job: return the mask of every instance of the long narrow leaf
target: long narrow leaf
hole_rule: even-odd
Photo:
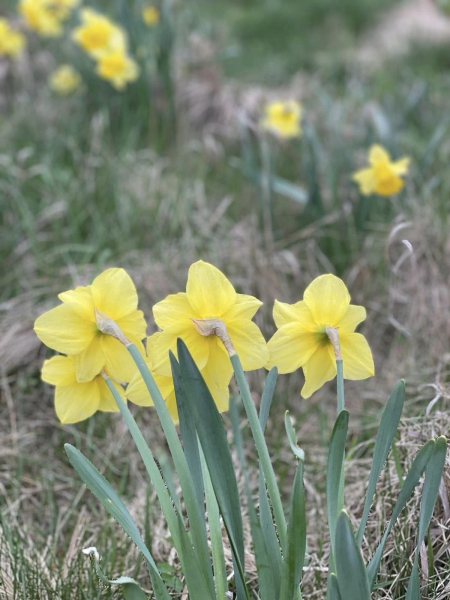
[[[356,537],[358,545],[361,546],[362,541],[368,517],[375,492],[378,479],[389,454],[398,425],[403,408],[405,395],[405,382],[401,379],[394,388],[383,413],[377,434],[375,445],[373,458],[363,513]]]
[[[327,600],[341,600],[341,596],[339,590],[338,584],[338,580],[336,574],[332,573],[331,572],[329,579],[329,589],[328,591],[329,595],[329,599]]]
[[[277,380],[278,375],[278,371],[276,367],[273,367],[269,372],[267,376],[265,381],[264,388],[261,399],[259,418],[261,426],[262,431],[264,432],[266,427],[267,421],[272,403]]]
[[[370,600],[370,594],[369,585],[363,560],[360,550],[356,543],[352,527],[348,516],[345,511],[341,511],[336,524],[335,543],[335,560],[337,571],[338,586],[341,597],[347,600]]]
[[[327,502],[327,512],[329,529],[330,533],[331,547],[334,552],[335,546],[335,534],[338,517],[342,510],[343,506],[343,493],[342,486],[345,450],[345,446],[348,428],[349,414],[346,410],[342,410],[336,420],[331,437],[327,465],[327,482],[326,486]]]

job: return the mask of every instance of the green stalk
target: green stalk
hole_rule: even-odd
[[[337,414],[339,415],[345,407],[344,390],[343,366],[343,359],[336,359],[337,375]]]
[[[287,548],[286,535],[287,527],[280,494],[275,475],[264,436],[258,416],[238,354],[234,354],[231,358],[231,360],[238,385],[249,422],[266,482],[267,487],[271,501],[281,546],[284,556]]]

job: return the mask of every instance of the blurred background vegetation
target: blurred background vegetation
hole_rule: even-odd
[[[111,598],[118,593],[101,587],[78,552],[83,546],[98,545],[106,573],[138,575],[140,565],[130,547],[69,468],[61,446],[67,441],[80,447],[124,494],[153,545],[154,555],[167,565],[169,579],[176,568],[160,517],[152,506],[152,496],[121,422],[113,415],[99,415],[78,426],[61,426],[54,415],[51,391],[38,380],[45,353],[32,332],[33,319],[55,303],[55,293],[86,282],[106,266],[124,266],[136,281],[152,332],[151,304],[184,287],[188,266],[200,257],[221,268],[241,292],[251,293],[264,300],[259,322],[268,339],[273,330],[271,312],[274,299],[295,302],[314,276],[332,271],[345,279],[355,303],[367,306],[368,318],[363,330],[374,351],[377,378],[348,386],[353,444],[349,457],[349,475],[355,494],[346,502],[357,518],[368,464],[365,451],[371,447],[375,422],[394,382],[402,376],[408,381],[408,410],[391,470],[394,478],[428,434],[448,433],[450,298],[449,192],[450,24],[446,4],[425,0],[310,0],[182,1],[164,2],[161,23],[149,30],[141,21],[142,2],[116,1],[91,4],[128,30],[131,51],[141,67],[141,77],[120,93],[94,75],[91,63],[69,39],[77,14],[67,23],[64,38],[47,40],[27,32],[28,46],[18,61],[0,60],[0,348],[2,382],[0,410],[0,506],[2,513],[0,592],[17,599],[25,586],[27,598]],[[289,485],[292,475],[279,414],[289,406],[306,453],[310,524],[308,586],[319,596],[325,579],[321,567],[327,542],[323,517],[324,455],[334,411],[332,384],[306,402],[300,399],[300,373],[279,380],[277,409],[268,434],[280,477]],[[361,197],[350,175],[365,164],[368,147],[375,142],[384,144],[395,158],[410,156],[412,165],[403,191],[395,198]],[[304,110],[303,137],[287,142],[261,136],[257,128],[264,104],[281,98],[301,101]],[[396,534],[378,598],[401,598],[406,557],[398,551],[414,530],[414,522]],[[60,98],[47,87],[48,75],[61,63],[73,63],[85,79],[81,92]],[[138,410],[145,434],[163,454],[164,444],[152,410]],[[430,598],[448,598],[450,582],[431,572]],[[438,534],[431,546],[444,567],[450,559]],[[20,25],[14,0],[5,1],[0,12]],[[252,389],[258,402],[262,376],[251,374]],[[267,188],[267,173],[278,181],[277,190]],[[432,399],[438,399],[427,418],[424,414]],[[392,482],[384,481],[385,499]],[[385,515],[382,502],[374,509]]]

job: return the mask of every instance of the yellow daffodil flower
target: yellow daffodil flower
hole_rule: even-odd
[[[71,14],[74,9],[80,4],[80,0],[47,0],[49,8],[58,19],[63,20],[67,19]]]
[[[127,350],[119,341],[109,335],[103,333],[97,328],[95,310],[107,316],[115,322],[130,341],[141,347],[141,342],[146,336],[146,325],[142,311],[137,309],[138,299],[134,283],[124,269],[113,268],[105,271],[96,278],[91,285],[64,292],[58,296],[63,303],[38,317],[35,323],[34,330],[41,341],[49,347],[61,353],[73,356],[73,361],[78,382],[90,382],[105,366],[110,376],[122,382],[129,382],[136,371],[136,367]]]
[[[269,369],[276,365],[280,373],[291,373],[302,366],[306,382],[300,394],[307,399],[317,390],[336,376],[336,361],[333,347],[325,331],[327,326],[335,328],[338,332],[343,362],[344,379],[355,380],[365,379],[374,375],[374,365],[371,351],[364,336],[355,332],[356,326],[366,318],[366,312],[364,307],[350,304],[350,296],[344,282],[330,273],[317,278],[306,288],[303,300],[292,305],[275,301],[273,315],[278,330],[268,343],[270,358],[266,366]]]
[[[181,337],[187,346],[218,404],[219,411],[227,410],[228,404],[228,387],[232,374],[232,368],[227,351],[219,338],[214,335],[206,337],[200,333],[193,320],[216,319],[225,325],[232,343],[241,360],[244,370],[260,369],[267,362],[268,356],[267,345],[257,325],[251,320],[262,303],[252,296],[237,293],[227,278],[214,266],[199,260],[190,267],[187,281],[186,292],[170,295],[152,308],[156,324],[163,330],[156,341],[154,351],[153,369],[155,373],[169,377],[171,373],[169,357],[169,349],[176,355],[177,338]],[[225,398],[221,396],[215,390],[227,390]]]
[[[161,375],[154,372],[155,350],[157,341],[161,335],[160,331],[147,338],[146,346],[147,350],[146,362],[165,401],[170,414],[175,424],[179,422],[178,413],[173,380],[171,376]],[[142,406],[154,406],[147,388],[139,372],[136,372],[126,389],[126,395],[129,400],[135,404]],[[229,393],[228,388],[228,381],[223,384],[221,388],[217,387],[217,381],[211,377],[210,370],[206,369],[202,374],[220,412],[226,411],[228,408]]]
[[[77,381],[74,362],[72,357],[59,355],[45,361],[41,373],[43,381],[55,386],[55,410],[60,421],[64,424],[72,424],[85,420],[98,411],[109,412],[118,412],[119,409],[103,377],[99,373],[91,381],[81,382]],[[114,381],[113,384],[124,399],[124,389]]]
[[[72,36],[75,42],[79,44],[84,51],[94,58],[98,59],[104,54],[116,51],[123,53],[126,51],[127,45],[126,35],[122,29],[105,16],[98,13],[92,9],[86,8],[81,11],[81,16],[82,24],[74,30]]]
[[[61,65],[49,76],[49,85],[52,90],[61,95],[68,95],[72,93],[77,89],[78,89],[81,83],[81,75],[70,65]]]
[[[383,196],[389,196],[398,193],[404,186],[404,180],[400,177],[407,174],[409,167],[410,159],[406,157],[394,162],[392,161],[388,152],[381,145],[374,145],[370,147],[368,159],[370,167],[358,171],[353,174],[352,179],[359,185],[360,191],[363,195],[370,195],[374,193]]]
[[[135,81],[138,77],[140,72],[139,67],[135,61],[122,51],[116,51],[115,52],[104,54],[98,60],[96,72],[100,77],[109,81],[113,87],[119,91],[122,91],[128,83]]]
[[[23,49],[26,43],[25,37],[18,31],[12,28],[9,22],[5,18],[0,18],[0,56],[17,57]]]
[[[145,24],[149,27],[154,27],[159,22],[160,18],[160,12],[158,8],[152,5],[150,5],[143,8],[142,13],[142,18]]]
[[[300,136],[302,132],[301,127],[302,108],[300,104],[293,100],[288,101],[279,101],[268,104],[265,109],[265,116],[261,123],[262,128],[267,130],[283,138],[290,138]]]
[[[62,35],[63,31],[61,21],[53,11],[49,0],[20,0],[19,11],[23,17],[28,28],[45,37],[56,37]]]

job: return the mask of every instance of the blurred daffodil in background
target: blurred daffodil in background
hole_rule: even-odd
[[[104,315],[112,319],[127,337],[140,348],[141,342],[146,336],[146,324],[142,311],[137,309],[138,297],[134,284],[129,275],[122,269],[113,268],[105,271],[95,279],[91,285],[64,292],[58,296],[62,304],[38,317],[33,328],[42,342],[58,352],[72,356],[77,382],[89,382],[106,367],[111,376],[122,382],[129,382],[134,374],[136,368],[125,347],[116,339],[101,332],[97,325],[97,317]]]
[[[80,4],[80,0],[47,0],[48,6],[51,11],[58,19],[63,20],[67,19],[72,13],[75,8]]]
[[[306,381],[301,392],[303,397],[307,398],[326,383],[336,377],[336,360],[333,346],[326,332],[327,326],[337,329],[344,367],[344,378],[351,380],[363,380],[374,375],[374,365],[371,351],[364,336],[355,332],[356,326],[366,318],[366,311],[364,307],[350,304],[350,295],[343,281],[331,273],[317,278],[305,289],[303,300],[292,305],[275,301],[273,315],[278,330],[268,343],[270,357],[266,368],[278,367],[279,373],[291,373],[302,366]]]
[[[26,45],[26,40],[22,33],[13,28],[7,19],[0,18],[0,56],[6,56],[14,58],[18,56]]]
[[[302,131],[301,127],[302,109],[301,104],[294,100],[287,101],[278,101],[270,103],[265,107],[265,115],[261,123],[262,128],[283,138],[289,138],[301,136]]]
[[[160,11],[156,6],[152,5],[148,5],[143,8],[142,13],[142,18],[145,24],[149,27],[153,27],[159,23],[160,17]]]
[[[162,330],[154,346],[153,372],[167,377],[171,375],[169,356],[169,349],[176,355],[177,338],[181,338],[187,346],[210,389],[221,411],[228,409],[228,387],[233,371],[227,350],[218,335],[200,333],[203,325],[208,326],[212,321],[216,326],[224,325],[234,348],[240,357],[244,370],[252,370],[260,368],[265,365],[268,359],[267,345],[257,325],[251,320],[262,303],[252,296],[237,293],[230,282],[221,271],[209,263],[198,261],[189,268],[186,291],[169,296],[154,306],[153,311],[155,322]]]
[[[107,17],[89,8],[86,8],[81,11],[81,25],[73,31],[73,40],[87,53],[92,57],[97,59],[104,55],[113,52],[118,52],[125,53],[127,46],[126,35],[122,28],[117,25]]]
[[[49,76],[49,87],[58,94],[63,96],[68,95],[79,89],[82,80],[80,75],[76,69],[70,65],[61,65]]]
[[[45,361],[43,366],[41,375],[43,381],[55,386],[55,411],[60,421],[64,424],[71,424],[79,422],[88,418],[98,411],[109,412],[118,412],[119,409],[101,374],[96,375],[91,381],[81,382],[77,380],[74,361],[72,357],[59,355]],[[122,398],[124,398],[124,392],[122,386],[112,382]]]
[[[139,67],[135,60],[122,51],[118,50],[113,52],[102,55],[98,60],[96,72],[102,78],[110,82],[113,87],[119,91],[123,90],[127,84],[133,82],[139,77],[140,71]]]
[[[52,2],[49,0],[20,0],[18,9],[25,21],[26,26],[40,35],[44,37],[56,37],[61,36],[63,32],[62,21],[57,12],[53,10]]]
[[[396,161],[392,161],[390,156],[386,149],[379,145],[372,145],[369,151],[368,160],[370,166],[354,173],[352,178],[359,186],[360,190],[363,195],[370,195],[374,193],[383,196],[390,196],[399,192],[404,186],[404,181],[401,177],[407,174],[410,162],[410,158],[404,157]]]

